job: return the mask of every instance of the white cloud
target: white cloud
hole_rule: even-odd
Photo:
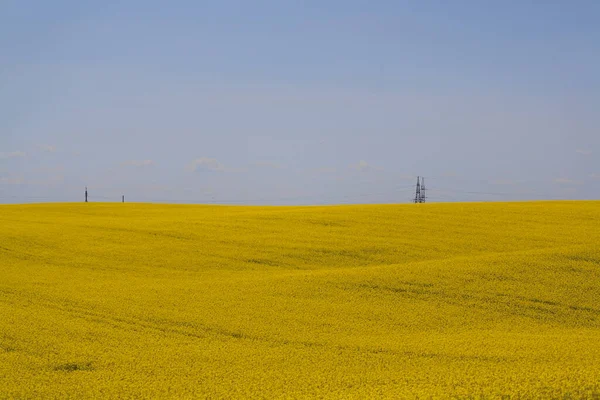
[[[215,159],[213,158],[202,157],[192,161],[188,166],[187,169],[191,171],[196,171],[202,169],[216,171],[225,171],[226,169],[224,165],[220,163]]]
[[[412,182],[416,180],[417,176],[416,175],[401,173],[395,176],[396,179],[410,181]]]
[[[42,166],[38,168],[33,169],[34,172],[39,173],[37,172],[46,173],[60,173],[64,172],[65,168],[61,165],[56,165],[58,166]]]
[[[516,183],[515,181],[508,179],[500,179],[496,180],[489,182],[494,185],[515,185]]]
[[[577,149],[576,152],[577,153],[581,155],[588,156],[592,154],[592,151],[589,150]]]
[[[59,174],[57,175],[50,176],[43,178],[37,179],[29,181],[28,182],[29,185],[48,186],[53,186],[59,184],[64,183],[64,176]]]
[[[382,170],[382,168],[378,167],[376,167],[363,160],[361,160],[356,164],[352,165],[351,168],[360,171]]]
[[[356,164],[352,165],[351,168],[356,169],[360,171],[364,171],[369,169],[370,167],[370,166],[366,161],[362,160],[361,160]]]
[[[571,185],[581,185],[583,182],[566,178],[558,178],[553,181],[558,184]]]
[[[47,186],[51,186],[60,184],[64,183],[65,179],[62,174],[54,174],[46,177],[42,177],[35,179],[29,179],[25,180],[22,176],[8,176],[0,177],[0,185],[25,185]]]
[[[362,160],[360,160],[356,167],[360,170],[368,169],[370,166],[366,161]]]
[[[274,162],[263,161],[259,161],[252,164],[252,165],[256,167],[270,168],[275,169],[280,169],[283,167],[279,164]]]
[[[155,164],[153,160],[130,160],[128,161],[124,162],[120,165],[124,166],[141,167],[151,166]]]
[[[0,159],[20,158],[26,156],[26,153],[21,151],[13,151],[15,152],[4,153],[0,153]]]
[[[22,177],[0,177],[0,184],[15,185],[17,185],[25,183]]]
[[[309,171],[317,173],[334,173],[337,171],[336,168],[332,167],[319,167],[317,168],[313,168],[309,170]]]

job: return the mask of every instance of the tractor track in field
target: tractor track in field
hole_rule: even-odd
[[[45,296],[26,294],[16,290],[0,287],[0,293],[20,297],[11,302],[0,296],[0,301],[9,303],[14,306],[19,305],[23,307],[40,307],[64,313],[72,317],[127,331],[140,332],[150,332],[160,335],[175,335],[195,339],[203,339],[210,338],[210,336],[264,343],[273,346],[315,347],[338,351],[366,353],[377,356],[431,359],[445,359],[465,362],[475,360],[493,362],[509,362],[514,360],[505,357],[456,355],[442,353],[405,351],[385,348],[373,348],[340,344],[338,345],[319,342],[281,339],[264,337],[207,325],[195,322],[175,321],[163,320],[159,323],[149,321],[142,318],[129,316],[130,317],[115,316],[114,313],[98,311],[68,300],[54,300]],[[185,329],[176,327],[190,327]]]

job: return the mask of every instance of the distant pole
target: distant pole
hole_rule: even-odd
[[[421,177],[421,203],[425,203],[426,201],[426,189],[424,181],[424,177]]]
[[[124,195],[122,195],[122,203],[126,202],[124,200]]]
[[[88,200],[88,191],[86,186],[85,188],[85,201],[87,204]]]

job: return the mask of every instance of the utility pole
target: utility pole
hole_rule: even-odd
[[[85,188],[85,201],[87,204],[88,200],[88,191],[86,186]]]
[[[421,203],[425,203],[426,201],[426,189],[424,181],[424,177],[421,177],[421,189],[420,187],[421,195]]]
[[[122,203],[126,202],[124,200],[124,195],[122,195]]]
[[[420,177],[417,177],[416,192],[414,200],[414,203],[420,203],[422,202],[421,191],[421,184]]]

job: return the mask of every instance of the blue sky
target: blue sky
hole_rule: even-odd
[[[253,204],[297,204],[403,202],[410,200],[417,174],[426,177],[432,201],[600,198],[600,24],[600,2],[594,1],[392,1],[151,1],[87,2],[59,0],[52,2],[3,0],[0,9],[0,202],[79,201],[87,184],[92,201],[116,201],[123,194],[132,201],[205,202]]]

